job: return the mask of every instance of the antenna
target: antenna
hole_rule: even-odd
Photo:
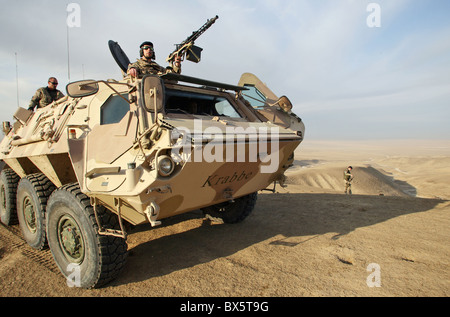
[[[68,66],[67,64],[68,70],[68,82],[70,82],[70,54],[69,37],[69,27],[67,24],[67,60]]]
[[[18,71],[18,67],[17,56],[17,52],[15,52],[16,71],[16,80],[17,96],[17,105],[19,108],[19,88]]]

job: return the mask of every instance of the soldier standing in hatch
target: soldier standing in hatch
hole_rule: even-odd
[[[154,61],[155,54],[152,42],[148,42],[143,42],[140,46],[140,54],[141,58],[134,63],[129,65],[127,73],[133,77],[141,78],[146,75],[151,74],[157,74],[161,73],[163,74],[168,72],[181,73],[181,58],[177,56],[177,58],[172,66],[165,68],[161,66]]]
[[[40,108],[44,107],[57,100],[65,96],[63,93],[57,89],[58,81],[55,77],[50,77],[48,80],[48,87],[43,87],[38,89],[35,94],[32,98],[28,108],[28,110],[34,111],[35,107]]]
[[[351,185],[352,179],[353,181],[353,176],[351,172],[352,170],[352,166],[348,166],[347,170],[344,172],[345,188],[345,194],[352,194]]]

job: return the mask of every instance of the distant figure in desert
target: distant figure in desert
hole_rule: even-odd
[[[353,176],[351,172],[352,170],[352,166],[348,166],[347,170],[345,171],[344,171],[345,189],[345,194],[352,194],[351,185],[352,179],[353,181]]]

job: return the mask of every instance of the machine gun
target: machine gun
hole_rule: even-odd
[[[180,56],[183,61],[184,57],[188,60],[196,63],[200,62],[201,56],[201,52],[203,49],[199,47],[194,45],[195,40],[199,38],[207,29],[211,27],[218,18],[217,14],[214,18],[208,19],[206,23],[198,30],[193,32],[189,37],[180,44],[176,44],[176,49],[170,54],[166,60],[168,63],[173,63],[176,57]]]

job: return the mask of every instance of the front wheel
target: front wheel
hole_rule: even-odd
[[[90,203],[90,199],[80,191],[78,184],[69,184],[55,191],[50,198],[47,207],[47,234],[49,246],[56,264],[66,278],[69,285],[85,288],[93,288],[101,286],[116,278],[121,271],[125,264],[127,255],[127,247],[125,239],[117,237],[100,235],[93,208]],[[103,208],[97,208],[97,212],[103,227],[115,227],[117,217]]]
[[[247,217],[248,217],[253,210],[256,203],[257,197],[257,192],[238,198],[233,201],[226,202],[204,208],[202,209],[205,214],[209,215],[214,218],[219,218],[225,223],[232,224],[241,222]]]

